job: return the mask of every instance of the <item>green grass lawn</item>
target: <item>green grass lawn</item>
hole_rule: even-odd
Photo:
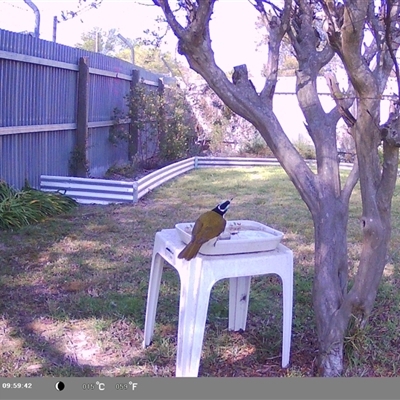
[[[166,184],[144,197],[136,205],[80,206],[68,214],[48,219],[42,223],[26,227],[16,232],[0,231],[0,376],[174,376],[178,314],[179,278],[171,266],[164,269],[153,344],[145,350],[142,349],[144,319],[154,233],[163,228],[173,228],[177,222],[195,221],[199,214],[212,208],[221,200],[235,197],[226,219],[252,219],[268,225],[285,233],[283,243],[295,252],[295,284],[291,363],[289,368],[281,369],[282,304],[280,280],[273,275],[253,278],[246,332],[228,332],[228,281],[218,282],[212,290],[199,376],[311,376],[317,349],[311,294],[313,274],[313,229],[310,214],[295,189],[281,168],[259,167],[255,168],[209,169],[192,171]],[[398,186],[393,201],[393,235],[390,255],[373,314],[366,332],[349,331],[346,341],[346,376],[394,376],[400,373],[400,276],[399,269],[400,247],[400,190]],[[352,274],[356,267],[360,249],[360,197],[357,187],[352,198],[349,225],[349,260]]]

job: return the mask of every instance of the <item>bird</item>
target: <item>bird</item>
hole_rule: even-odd
[[[179,254],[178,259],[185,259],[188,261],[196,257],[199,250],[203,244],[214,238],[217,238],[225,230],[226,222],[224,215],[227,211],[230,205],[232,199],[220,203],[215,208],[200,215],[196,221],[193,228],[191,240]]]

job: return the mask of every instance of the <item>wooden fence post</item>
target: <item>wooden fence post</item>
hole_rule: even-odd
[[[87,154],[88,132],[88,113],[89,91],[89,74],[88,57],[81,57],[79,60],[78,81],[77,122],[76,143],[76,147],[72,157],[72,162],[71,162],[74,171],[78,177],[88,177],[88,159]]]
[[[139,130],[137,121],[138,117],[137,105],[130,104],[131,110],[131,122],[129,125],[129,130],[128,153],[128,158],[130,163],[134,162],[134,157],[138,151]],[[140,75],[139,70],[132,70],[132,78],[130,88],[132,95],[136,89],[136,88],[139,83],[139,79]]]

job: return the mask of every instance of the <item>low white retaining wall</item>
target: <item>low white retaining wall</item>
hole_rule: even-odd
[[[193,169],[201,168],[232,167],[277,166],[281,165],[276,159],[272,158],[219,157],[194,157],[180,161],[155,171],[137,181],[130,182],[99,179],[41,175],[40,189],[46,191],[59,191],[73,198],[79,203],[88,204],[131,203],[136,202],[147,193],[164,183],[180,175]],[[350,169],[353,165],[342,163],[341,168],[346,169]],[[315,160],[308,160],[309,165],[315,165]]]
[[[139,199],[150,191],[171,179],[172,179],[182,174],[195,168],[195,162],[196,156],[188,159],[180,161],[155,171],[137,181],[138,187],[138,199]]]
[[[40,189],[44,191],[58,191],[71,197],[79,203],[86,204],[98,204],[121,203],[132,203],[137,201],[137,182],[116,181],[110,180],[69,177],[41,175]]]
[[[279,162],[274,158],[257,158],[235,157],[196,157],[195,164],[195,168],[204,168],[227,167],[242,167],[249,166],[247,167],[262,166],[273,165],[280,166]]]

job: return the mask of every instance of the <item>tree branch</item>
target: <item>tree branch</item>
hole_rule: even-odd
[[[340,90],[339,85],[337,81],[336,76],[333,72],[329,72],[325,74],[326,80],[331,93],[332,97],[336,104],[336,108],[339,114],[343,119],[347,126],[350,128],[355,124],[356,120],[349,109],[355,100],[348,97],[344,96]]]
[[[327,116],[322,106],[317,90],[317,82],[318,73],[323,65],[329,61],[334,54],[331,49],[324,52],[317,51],[318,43],[318,39],[315,33],[313,25],[313,9],[308,6],[304,0],[298,2],[299,6],[295,8],[292,14],[292,20],[293,30],[289,32],[290,39],[295,50],[299,66],[296,72],[296,92],[300,107],[303,113],[309,128],[308,131],[318,153],[326,139],[328,134],[326,127],[326,120]],[[334,132],[330,132],[329,135],[335,134]],[[329,142],[332,143],[331,137]]]
[[[341,51],[340,55],[344,63],[352,84],[357,91],[362,96],[368,93],[369,97],[373,91],[377,97],[378,88],[374,76],[363,58],[361,50],[361,46],[364,29],[364,23],[368,10],[370,1],[360,0],[359,1],[347,2],[344,9],[344,19],[341,31],[342,41]]]
[[[276,16],[281,16],[282,12],[282,9],[277,6],[272,1],[266,0],[254,0],[255,2],[255,4],[252,3],[251,0],[249,0],[250,4],[252,4],[256,9],[258,11],[261,13],[265,12],[264,4],[266,4],[271,7],[274,12],[275,12]]]
[[[399,67],[397,62],[392,44],[392,30],[394,27],[393,21],[393,17],[396,17],[397,12],[396,11],[392,4],[392,0],[386,0],[386,6],[385,25],[386,29],[385,30],[385,38],[386,44],[388,48],[389,54],[393,62],[395,70],[397,80],[398,88],[398,93],[400,96],[400,72]]]
[[[370,1],[367,13],[368,25],[369,25],[373,35],[373,39],[370,45],[365,47],[364,57],[368,66],[376,54],[376,64],[379,65],[381,61],[380,58],[382,51],[382,43],[383,43],[381,35],[383,33],[383,29],[382,25],[379,21],[375,14],[374,3]]]
[[[204,38],[209,39],[209,23],[211,16],[213,12],[213,8],[216,0],[203,0],[199,1],[199,5],[197,9],[192,13],[193,17],[189,26],[190,33],[193,39],[197,39],[198,43],[200,44]]]
[[[281,42],[289,26],[289,22],[291,9],[291,0],[285,0],[284,7],[282,10],[277,7],[272,7],[276,15],[272,15],[272,12],[267,13],[264,7],[264,3],[273,6],[269,1],[261,0],[256,0],[256,4],[253,4],[256,9],[260,14],[265,27],[268,33],[268,56],[265,69],[266,79],[264,86],[260,94],[261,100],[271,108],[272,108],[272,99],[275,91],[278,75],[279,57]]]
[[[163,11],[167,21],[169,25],[178,39],[179,40],[183,39],[185,35],[185,30],[175,17],[170,7],[169,2],[168,0],[153,0],[155,4],[156,5],[162,8]]]
[[[341,200],[344,204],[348,204],[353,190],[358,181],[359,177],[359,169],[357,157],[353,163],[353,167],[350,173],[347,178],[342,190],[341,195]]]
[[[378,200],[381,206],[389,203],[392,198],[398,173],[399,149],[400,145],[393,146],[384,141],[383,146],[384,158],[384,162],[382,168],[382,177],[378,193]]]

